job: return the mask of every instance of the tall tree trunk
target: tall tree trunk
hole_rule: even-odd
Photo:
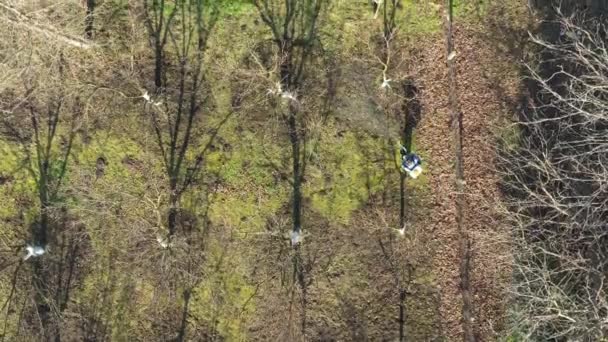
[[[49,268],[50,264],[48,259],[43,256],[30,259],[33,264],[33,286],[36,291],[35,299],[37,311],[42,327],[42,333],[45,341],[61,342],[61,337],[59,324],[53,316],[51,302],[58,305],[51,293],[50,283],[53,278],[61,279],[61,275],[53,274]],[[45,189],[40,191],[42,202],[40,206],[40,215],[38,224],[35,225],[33,234],[34,240],[33,244],[45,248],[47,247],[47,235],[51,219],[49,215],[50,204],[47,198],[48,194],[47,182],[45,181],[40,183],[45,185]],[[57,295],[61,292],[58,290]]]
[[[452,117],[453,135],[453,142],[455,147],[456,167],[455,171],[456,207],[456,215],[459,244],[459,253],[460,289],[463,302],[462,309],[463,321],[464,341],[469,342],[475,342],[475,337],[473,327],[473,305],[470,290],[470,242],[468,234],[464,225],[464,207],[465,203],[464,192],[463,149],[463,119],[462,114],[459,110],[456,89],[456,71],[455,58],[448,58],[449,105]],[[453,32],[452,26],[453,18],[453,0],[448,0],[447,45],[447,57],[454,51]]]
[[[46,159],[40,163],[40,174],[38,182],[38,192],[40,204],[40,215],[38,224],[33,226],[32,236],[34,245],[45,247],[47,243],[47,233],[49,221],[50,196],[49,191],[49,179],[48,175],[49,165],[49,161]]]
[[[402,230],[405,225],[406,221],[406,189],[405,185],[406,181],[406,176],[402,174],[400,174],[400,227]]]
[[[293,185],[292,189],[293,193],[292,213],[293,227],[293,233],[301,234],[301,217],[302,195],[301,189],[302,181],[300,154],[300,143],[297,128],[296,114],[295,109],[291,108],[288,120],[288,132],[292,149],[292,157]],[[296,273],[297,281],[302,292],[301,309],[301,325],[302,335],[305,339],[306,334],[307,316],[307,287],[303,260],[301,253],[300,245],[299,243],[294,246],[295,250],[294,261],[294,270]]]
[[[187,320],[191,295],[191,291],[188,289],[183,292],[184,303],[180,327],[177,339],[178,342],[182,342],[185,340],[187,328]]]
[[[406,182],[407,176],[401,173],[400,180],[400,227],[402,230],[406,223],[406,201],[407,197],[406,188]],[[402,141],[402,145],[411,153],[412,138],[414,125],[409,118],[407,105],[405,109],[406,111],[405,116],[406,120],[405,127],[403,131]]]
[[[60,333],[55,331],[51,314],[51,307],[49,303],[51,298],[49,289],[48,266],[45,258],[32,258],[33,268],[32,280],[33,286],[36,291],[35,299],[37,311],[42,327],[42,335],[45,341],[52,341],[58,338],[53,335]],[[41,162],[39,181],[39,188],[40,212],[39,221],[32,226],[32,236],[33,240],[32,245],[46,248],[47,242],[47,234],[49,223],[49,211],[50,205],[48,183],[48,161]]]
[[[295,110],[291,109],[288,119],[288,133],[292,150],[292,161],[293,183],[292,189],[293,195],[292,209],[293,229],[293,233],[301,233],[301,214],[302,196],[301,189],[302,177],[301,172],[300,149],[300,143],[297,128],[296,114]]]
[[[51,300],[46,277],[46,266],[43,258],[36,258],[32,260],[33,268],[33,286],[36,292],[35,297],[36,307],[37,313],[40,319],[42,332],[41,336],[43,340],[48,342],[60,340],[59,330],[54,325],[49,302]]]
[[[400,293],[399,314],[399,341],[401,342],[405,342],[405,306],[406,292],[404,289],[400,289]]]
[[[168,216],[168,220],[169,240],[176,232],[177,226],[178,206],[179,202],[179,198],[177,192],[177,181],[173,176],[170,182],[169,211]]]
[[[420,113],[413,113],[417,108],[411,108],[411,101],[414,101],[413,97],[416,96],[413,86],[409,89],[406,85],[404,94],[406,99],[402,109],[404,113],[403,118],[405,122],[401,127],[403,128],[402,135],[402,146],[406,148],[407,151],[411,153],[412,148],[413,132],[417,122],[417,115]],[[406,222],[406,189],[405,185],[407,179],[406,175],[401,174],[400,185],[400,228],[403,228]],[[408,98],[412,96],[412,100]]]
[[[87,6],[85,22],[85,36],[88,40],[93,38],[94,28],[94,18],[95,0],[86,0],[86,6]]]
[[[160,31],[156,33],[155,46],[155,67],[154,78],[156,90],[158,92],[162,86],[162,81],[163,59],[163,48],[161,44],[161,36]]]
[[[305,273],[304,264],[302,256],[300,243],[294,246],[295,253],[293,257],[294,269],[294,279],[298,284],[302,292],[301,302],[300,300],[301,308],[300,326],[301,330],[302,338],[306,341],[307,314],[307,306],[308,302],[306,277]]]
[[[48,212],[50,207],[48,200],[44,199],[44,201],[40,206],[40,211],[41,211],[38,224],[33,227],[33,244],[44,247],[47,243],[48,237],[47,237],[49,221],[49,216]]]

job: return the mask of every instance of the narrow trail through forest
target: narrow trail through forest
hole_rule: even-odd
[[[457,92],[459,107],[463,114],[464,136],[463,142],[466,204],[465,209],[465,227],[471,238],[472,257],[471,284],[474,308],[475,329],[479,341],[493,340],[493,332],[501,323],[504,301],[502,288],[509,280],[509,270],[504,268],[502,258],[508,254],[508,246],[501,245],[501,237],[506,233],[498,223],[494,205],[498,197],[498,176],[494,171],[495,152],[494,148],[496,139],[492,128],[505,110],[501,97],[514,95],[517,86],[511,86],[507,94],[496,90],[496,79],[488,68],[497,58],[491,48],[475,34],[474,30],[456,25],[454,34],[457,63]],[[433,252],[433,272],[440,294],[440,311],[443,334],[448,341],[462,340],[462,300],[460,292],[458,237],[455,212],[454,173],[455,159],[448,101],[448,77],[444,38],[439,36],[434,43],[426,44],[416,73],[421,86],[420,99],[422,106],[422,119],[417,129],[418,145],[425,155],[431,207],[429,216],[421,228],[429,232],[437,249]],[[499,84],[509,78],[502,78]]]

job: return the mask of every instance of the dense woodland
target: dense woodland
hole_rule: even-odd
[[[0,0],[0,341],[608,341],[608,139],[608,98],[607,1],[598,0],[427,0]],[[414,179],[401,170],[400,146],[421,156],[423,173]]]

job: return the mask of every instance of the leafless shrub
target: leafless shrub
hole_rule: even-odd
[[[560,19],[561,33],[555,43],[536,37],[531,38],[538,46],[542,60],[537,67],[528,67],[532,85],[531,98],[516,127],[520,134],[518,147],[505,147],[502,156],[502,168],[507,196],[506,213],[512,225],[515,256],[513,295],[516,303],[514,330],[527,340],[580,341],[600,341],[608,336],[608,312],[606,276],[608,271],[608,231],[606,227],[608,190],[607,186],[608,144],[606,133],[608,126],[608,52],[605,44],[606,26],[597,20],[589,20],[580,14]]]

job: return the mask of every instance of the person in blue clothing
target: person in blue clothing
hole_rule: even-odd
[[[402,171],[407,173],[411,177],[415,179],[422,171],[421,165],[422,161],[420,157],[414,153],[408,153],[406,148],[402,146],[400,150],[402,160],[401,161],[401,167]]]

